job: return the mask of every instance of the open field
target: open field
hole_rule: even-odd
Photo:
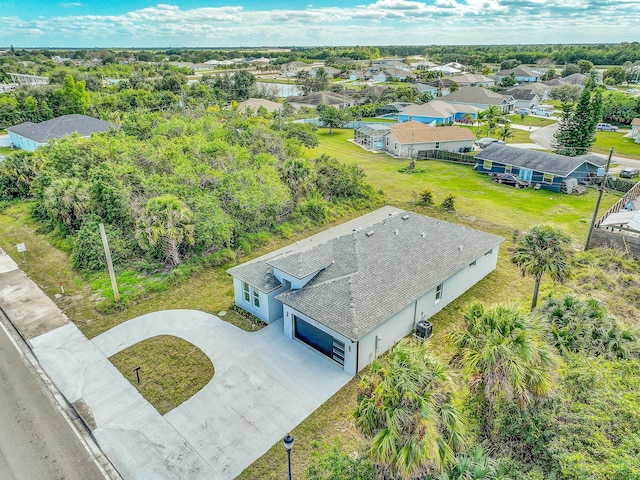
[[[633,138],[624,136],[631,131],[628,129],[620,129],[615,132],[608,132],[604,131],[596,132],[594,145],[592,149],[595,152],[604,153],[608,153],[610,148],[614,147],[614,155],[638,159],[640,159],[640,144],[635,143]]]

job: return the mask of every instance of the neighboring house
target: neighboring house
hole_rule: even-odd
[[[435,71],[440,73],[443,75],[449,76],[457,74],[461,72],[461,69],[453,67],[454,66],[445,65],[441,65],[443,66],[439,66],[428,68],[428,71]]]
[[[321,104],[340,107],[348,107],[353,105],[353,99],[345,94],[339,94],[331,92],[318,92],[303,96],[292,96],[288,97],[288,100],[292,105],[297,107],[302,106],[317,106]]]
[[[271,113],[281,110],[283,104],[265,99],[259,98],[250,98],[238,104],[237,109],[240,113],[245,113],[248,108],[254,113],[255,115],[260,107],[264,107],[267,111]]]
[[[507,113],[513,110],[515,102],[512,96],[505,96],[487,89],[480,87],[464,87],[447,95],[442,101],[452,104],[462,104],[474,106],[482,110],[486,110],[492,105],[498,106],[503,113]]]
[[[301,71],[307,71],[307,72],[313,68],[313,65],[298,61],[293,61],[283,64],[281,67],[281,74],[286,77],[294,77]]]
[[[495,74],[494,78],[499,82],[504,78],[511,75],[513,73],[515,77],[515,81],[519,83],[526,83],[539,82],[542,74],[540,71],[531,68],[525,65],[521,65],[511,69],[501,70]]]
[[[445,96],[450,94],[452,88],[457,87],[457,84],[448,78],[440,78],[426,84],[436,89],[436,96]]]
[[[405,108],[413,104],[410,102],[393,102],[380,107],[376,108],[375,113],[376,116],[380,116],[385,115],[394,114],[394,115],[399,113]]]
[[[433,100],[425,104],[417,105],[410,105],[403,108],[397,116],[398,122],[404,122],[412,120],[423,123],[447,124],[462,121],[466,114],[470,114],[473,119],[477,118],[477,115],[480,109],[469,105],[457,104],[451,104],[441,100]]]
[[[377,123],[371,123],[360,126],[354,130],[354,143],[355,143],[369,150],[376,151],[384,151],[386,143],[385,140],[387,136],[391,131],[390,126],[385,124]]]
[[[420,151],[435,150],[440,150],[452,152],[472,151],[475,134],[467,128],[456,126],[444,126],[438,127],[414,121],[408,121],[390,126],[390,132],[385,137],[385,151],[395,156],[403,158],[414,158]]]
[[[438,94],[438,87],[436,86],[431,85],[423,83],[415,83],[414,85],[417,90],[422,94],[424,93],[428,93],[433,97],[435,98]]]
[[[417,323],[430,318],[495,269],[502,237],[390,207],[383,208],[227,270],[233,278],[235,303],[268,323],[282,322],[283,334],[287,337],[302,342],[333,361],[351,375],[355,375],[417,327]]]
[[[505,90],[512,94],[520,90],[525,91],[533,91],[540,99],[540,103],[544,102],[548,98],[550,87],[544,83],[539,82],[535,83],[530,83],[523,85],[518,85]]]
[[[462,87],[476,86],[489,88],[495,86],[495,80],[489,77],[483,75],[479,75],[467,73],[456,75],[448,78]]]
[[[531,108],[542,102],[539,96],[534,90],[528,89],[518,89],[516,90],[512,90],[500,92],[500,94],[507,98],[510,97],[514,100],[513,109],[524,108]]]
[[[503,173],[512,173],[532,185],[537,185],[541,188],[558,192],[562,191],[563,184],[575,183],[588,183],[599,174],[604,175],[605,158],[593,155],[586,155],[575,157],[564,156],[532,150],[528,150],[500,144],[493,144],[476,154],[477,163],[476,168],[478,172],[490,174]]]
[[[319,69],[322,68],[324,69],[326,74],[327,74],[327,78],[336,78],[340,76],[341,71],[338,69],[333,67],[328,66],[324,66],[320,67],[313,67],[313,68],[309,70],[309,75],[314,79]]]
[[[631,131],[630,136],[634,139],[635,143],[640,143],[640,118],[634,118],[631,123]]]
[[[417,76],[411,72],[407,70],[396,68],[385,68],[384,72],[389,80],[406,81],[409,79],[413,79]]]
[[[118,126],[89,116],[77,114],[72,114],[55,118],[44,122],[38,123],[27,122],[7,128],[12,145],[15,147],[30,151],[35,151],[38,147],[46,145],[52,140],[56,140],[75,133],[81,137],[89,137],[91,134],[99,132],[107,132],[114,128],[118,128]]]

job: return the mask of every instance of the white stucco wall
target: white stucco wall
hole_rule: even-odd
[[[234,291],[234,302],[240,307],[261,319],[267,323],[270,323],[282,317],[282,304],[273,298],[278,294],[285,290],[286,286],[268,293],[262,292],[250,285],[250,298],[248,303],[244,298],[242,281],[233,277]],[[260,308],[255,307],[253,303],[253,291],[258,291]]]
[[[425,150],[436,150],[436,142],[432,142],[416,143],[412,146],[408,144],[400,144],[393,136],[389,136],[389,145],[385,149],[397,157],[410,158],[416,155],[418,151]],[[439,150],[454,152],[459,152],[460,149],[469,148],[473,148],[473,140],[444,141],[439,142]]]
[[[40,146],[44,145],[46,144],[41,144],[16,134],[12,132],[8,132],[12,144],[17,147],[24,150],[30,151],[34,151]]]
[[[423,319],[429,319],[495,269],[497,263],[498,249],[496,245],[489,255],[484,255],[477,259],[475,265],[465,267],[443,282],[442,299],[436,302],[436,288],[431,290],[411,304],[407,305],[385,322],[360,339],[358,351],[358,362],[357,367],[359,372],[372,362],[375,358],[389,349],[402,338],[411,333],[417,322]],[[375,349],[376,335],[380,338],[377,353]],[[439,327],[436,323],[434,330]]]
[[[291,289],[295,290],[301,288],[314,278],[319,272],[319,271],[314,272],[301,279],[296,278],[280,270],[274,268],[274,275],[280,282],[284,284],[286,279],[291,285]]]

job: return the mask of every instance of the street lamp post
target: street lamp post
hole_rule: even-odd
[[[288,461],[288,480],[292,480],[291,463],[291,452],[294,442],[293,438],[290,434],[286,434],[288,435],[283,439],[283,443],[287,453]]]

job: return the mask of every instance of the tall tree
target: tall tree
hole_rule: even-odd
[[[576,104],[572,106],[563,103],[563,111],[552,145],[556,153],[568,156],[577,156],[587,154],[593,143],[597,124],[600,120],[602,115],[602,95],[599,89],[593,94],[593,83],[589,78]]]
[[[136,238],[142,248],[147,250],[156,246],[160,246],[166,260],[175,266],[181,262],[180,249],[185,246],[194,244],[194,225],[191,220],[193,216],[189,208],[175,196],[167,194],[149,199],[144,210],[136,223]]]
[[[520,268],[523,276],[528,275],[532,276],[535,282],[531,307],[532,311],[537,305],[538,294],[542,276],[547,272],[554,281],[565,282],[570,276],[571,260],[572,254],[570,248],[571,239],[563,231],[550,226],[538,225],[533,227],[518,239],[513,250],[512,262]]]
[[[503,117],[503,113],[501,109],[496,105],[490,105],[486,110],[479,112],[479,119],[485,120],[487,124],[487,137],[489,137],[491,133],[497,124]]]
[[[386,356],[373,362],[369,374],[364,376],[359,384],[358,403],[354,416],[356,424],[367,437],[371,439],[370,456],[377,465],[382,478],[421,479],[426,472],[441,471],[453,462],[456,454],[466,443],[464,423],[452,400],[453,384],[446,367],[428,354],[424,343],[411,340],[402,340]]]
[[[481,390],[491,406],[500,402],[516,400],[520,406],[527,406],[534,397],[547,395],[552,391],[556,364],[556,358],[551,347],[544,340],[544,330],[541,323],[528,316],[521,314],[516,306],[508,305],[497,305],[488,307],[478,303],[470,306],[464,314],[464,324],[451,332],[448,336],[460,357],[462,364],[470,376],[473,387]]]
[[[347,110],[342,110],[336,107],[323,104],[319,104],[317,108],[319,119],[323,124],[324,126],[329,128],[329,134],[331,134],[333,128],[338,128],[342,126],[350,120]]]

